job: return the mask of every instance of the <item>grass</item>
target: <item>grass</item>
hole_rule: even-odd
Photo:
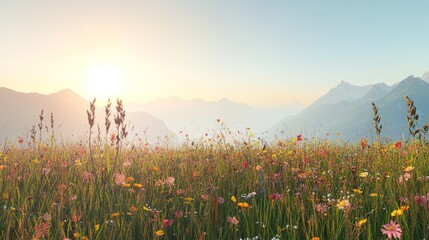
[[[338,144],[328,141],[307,139],[300,136],[266,145],[248,132],[232,137],[221,123],[219,130],[213,137],[203,136],[197,141],[189,141],[178,147],[153,146],[143,143],[132,147],[122,143],[127,138],[115,137],[100,142],[90,138],[91,144],[72,144],[57,146],[52,139],[36,141],[33,137],[27,141],[22,139],[17,143],[4,148],[0,156],[0,239],[242,239],[386,239],[388,235],[382,234],[383,225],[393,221],[401,226],[403,239],[421,239],[429,237],[429,157],[429,146],[421,141],[410,140],[406,142],[369,143],[364,138],[360,144]],[[117,126],[118,132],[126,137],[125,128]]]

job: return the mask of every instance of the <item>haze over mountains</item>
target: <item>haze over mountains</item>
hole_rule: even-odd
[[[89,130],[86,111],[89,107],[89,102],[69,89],[48,95],[44,95],[35,93],[21,93],[2,87],[0,89],[0,107],[2,110],[0,117],[0,139],[3,143],[5,140],[14,141],[19,137],[29,140],[31,129],[34,125],[38,131],[39,116],[42,109],[44,110],[43,131],[44,136],[50,136],[50,117],[51,111],[54,115],[54,130],[56,139],[61,141],[70,142],[85,141]],[[165,125],[161,120],[157,119],[146,113],[142,113],[126,112],[126,122],[129,127],[129,135],[138,133],[140,138],[149,142],[155,142],[158,138],[162,138],[166,136],[174,137],[174,135]],[[97,109],[96,114],[96,124],[100,125],[102,137],[105,137],[104,128],[104,109]],[[112,121],[111,132],[113,132],[114,125],[113,120],[113,116],[115,112],[113,103],[111,110],[112,114],[111,121]]]
[[[346,140],[355,141],[365,137],[374,137],[375,135],[373,128],[372,111],[371,102],[374,102],[378,107],[381,118],[382,130],[382,137],[386,137],[392,139],[401,139],[408,136],[407,113],[404,96],[406,95],[413,99],[419,115],[419,124],[429,123],[429,75],[427,72],[421,79],[412,75],[392,86],[381,83],[365,86],[356,86],[346,82],[342,82],[297,115],[285,118],[278,123],[270,130],[271,134],[279,136],[284,132],[289,134],[303,132],[308,136],[325,137],[329,134],[328,138],[333,139],[339,133],[340,137]]]
[[[382,137],[393,139],[400,139],[408,135],[406,116],[407,114],[404,97],[406,95],[413,99],[420,117],[419,124],[429,123],[429,73],[425,73],[421,78],[411,76],[391,86],[381,83],[364,86],[356,86],[343,81],[302,111],[303,106],[299,104],[277,107],[252,107],[246,104],[234,102],[224,98],[217,101],[206,101],[202,99],[185,100],[177,97],[172,97],[165,99],[157,99],[142,105],[125,103],[126,117],[130,139],[137,137],[150,143],[164,141],[167,136],[171,141],[184,140],[186,135],[191,139],[200,137],[207,133],[211,134],[221,126],[217,119],[224,123],[231,131],[243,131],[248,127],[255,133],[269,141],[277,137],[290,137],[302,132],[306,137],[337,138],[337,132],[341,139],[355,141],[365,137],[374,137],[371,102],[375,103],[378,107],[382,126]],[[0,116],[0,141],[15,140],[19,137],[29,139],[31,128],[39,123],[40,110],[44,109],[45,136],[48,135],[50,112],[54,113],[54,129],[57,139],[65,141],[86,141],[88,130],[86,111],[90,102],[69,89],[48,95],[33,93],[22,93],[0,87],[0,106],[3,112]],[[104,135],[104,107],[96,110],[96,119]],[[113,102],[111,110],[113,115],[115,111]],[[111,130],[113,133],[113,122]]]
[[[127,111],[140,111],[147,112],[156,117],[163,120],[170,129],[177,133],[183,132],[183,136],[187,134],[190,138],[198,138],[206,133],[210,133],[218,129],[220,125],[217,121],[218,119],[222,122],[232,131],[242,131],[246,128],[250,128],[252,132],[260,133],[279,121],[282,117],[294,114],[303,109],[303,106],[298,103],[290,106],[276,107],[265,107],[255,108],[246,104],[234,102],[224,98],[217,101],[206,101],[202,99],[185,100],[177,97],[172,97],[164,99],[160,98],[142,105],[131,104],[126,106]]]

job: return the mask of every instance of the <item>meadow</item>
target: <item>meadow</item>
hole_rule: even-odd
[[[357,144],[311,139],[299,134],[267,144],[253,135],[250,128],[238,134],[232,132],[219,120],[219,129],[212,135],[205,135],[174,147],[167,144],[152,145],[139,140],[130,143],[125,120],[126,114],[118,100],[111,128],[110,105],[106,106],[106,119],[103,134],[97,133],[94,124],[94,101],[88,111],[89,137],[77,144],[60,144],[54,139],[52,114],[50,131],[41,113],[39,126],[34,128],[29,138],[21,138],[3,147],[0,158],[0,239],[313,239],[429,239],[429,147],[410,110],[410,132],[417,131],[409,139],[393,142],[382,140],[378,135],[377,140],[363,139]],[[375,111],[375,128],[381,130],[380,121]]]

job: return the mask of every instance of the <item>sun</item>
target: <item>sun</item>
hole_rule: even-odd
[[[92,98],[97,98],[101,100],[107,100],[107,98],[112,98],[119,97],[121,86],[123,80],[123,76],[120,70],[114,66],[106,64],[100,64],[92,67],[88,72],[86,78],[88,95]]]

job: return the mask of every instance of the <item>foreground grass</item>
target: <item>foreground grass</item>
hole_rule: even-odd
[[[92,157],[86,145],[48,146],[18,144],[4,150],[0,157],[0,239],[227,239],[378,239],[387,239],[380,229],[392,220],[401,226],[403,239],[421,239],[429,237],[429,195],[429,167],[429,146],[415,143],[402,143],[368,146],[365,141],[358,145],[336,144],[322,141],[316,142],[290,140],[267,147],[254,140],[227,142],[204,139],[196,143],[186,144],[179,148],[141,146],[122,150],[119,154],[114,168],[115,147],[93,146]],[[106,162],[111,162],[112,168],[107,169]]]

